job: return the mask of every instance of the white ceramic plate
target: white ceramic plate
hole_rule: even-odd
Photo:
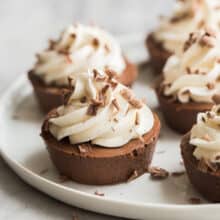
[[[12,85],[1,99],[0,108],[0,151],[4,159],[15,172],[25,181],[34,187],[47,194],[55,198],[71,205],[97,212],[118,216],[138,219],[179,220],[194,219],[203,220],[207,219],[216,220],[220,218],[220,205],[216,204],[209,204],[202,200],[203,204],[199,205],[190,205],[189,200],[191,197],[201,198],[192,188],[186,176],[172,177],[162,181],[152,181],[147,173],[139,178],[129,183],[111,186],[94,186],[82,185],[72,182],[61,182],[58,174],[51,162],[42,140],[39,135],[43,116],[40,112],[32,92],[31,86],[24,75]],[[171,172],[184,170],[181,160],[179,150],[179,142],[181,137],[170,130],[163,124],[154,159],[152,164],[165,168]],[[145,97],[149,105],[156,111],[157,105],[155,94],[149,85],[151,85],[153,78],[149,71],[143,70],[133,88],[140,97]],[[123,37],[125,50],[129,57],[138,63],[144,59],[144,50],[140,43],[141,41],[136,38],[130,40]],[[102,197],[94,194],[95,191],[106,194]]]

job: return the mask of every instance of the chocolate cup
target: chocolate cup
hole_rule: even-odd
[[[163,95],[162,90],[158,89],[157,87],[156,91],[161,111],[162,111],[165,120],[168,126],[172,129],[179,133],[183,134],[189,131],[196,122],[198,112],[204,112],[210,110],[213,106],[215,104],[209,103],[197,103],[193,102],[185,103],[180,103],[175,100],[173,100],[169,97]]]
[[[70,89],[66,87],[62,87],[54,85],[47,85],[32,71],[28,72],[28,77],[31,82],[34,89],[34,92],[40,106],[43,112],[47,113],[51,110],[63,104],[64,98],[64,94],[69,92],[71,90]],[[122,74],[117,78],[118,81],[128,86],[131,86],[134,81],[136,80],[138,73],[136,66],[128,61],[129,60],[125,59],[126,64],[126,68]]]
[[[143,136],[144,140],[144,143],[137,139],[133,140],[121,147],[117,148],[105,148],[94,145],[89,142],[82,144],[76,144],[74,145],[70,144],[67,138],[61,141],[57,141],[50,133],[48,130],[48,120],[45,121],[42,127],[42,137],[45,142],[51,158],[58,171],[63,175],[79,183],[93,185],[100,185],[115,184],[128,181],[130,179],[135,178],[143,174],[147,171],[152,159],[156,143],[160,129],[160,122],[157,116],[155,115],[155,122],[153,127],[148,133]],[[50,117],[54,112],[50,112],[47,117]],[[79,150],[83,147],[83,151]]]
[[[204,197],[208,200],[214,202],[220,202],[220,173],[219,171],[215,172],[205,171],[198,169],[198,162],[199,162],[193,155],[194,149],[195,151],[195,146],[191,145],[189,142],[190,138],[190,134],[188,133],[182,138],[181,145],[181,152],[186,170],[188,176],[191,183],[198,192]]]
[[[159,42],[154,38],[153,33],[151,33],[147,36],[146,41],[146,46],[149,52],[150,59],[150,63],[153,69],[155,74],[161,74],[164,66],[167,60],[172,54],[171,52],[166,50],[161,42]]]

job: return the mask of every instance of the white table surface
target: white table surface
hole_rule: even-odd
[[[35,53],[45,47],[48,38],[55,37],[66,25],[77,21],[87,23],[96,23],[104,27],[114,33],[115,35],[144,33],[150,30],[156,23],[158,15],[166,13],[170,10],[172,0],[81,0],[0,0],[0,89],[1,95],[10,83],[14,82],[19,75],[25,74],[32,65],[35,59]],[[77,216],[81,220],[93,220],[97,219],[112,220],[117,218],[97,214],[71,207],[53,199],[32,188],[19,179],[8,167],[0,157],[0,219],[35,220],[73,219],[73,216]]]

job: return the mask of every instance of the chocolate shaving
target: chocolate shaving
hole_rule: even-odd
[[[96,78],[99,74],[99,72],[95,69],[93,69],[94,78],[96,79]]]
[[[67,80],[68,78],[68,85],[69,89],[74,90],[74,86],[73,83],[74,79],[72,77],[68,76]]]
[[[80,153],[85,154],[87,151],[88,150],[81,145],[78,145],[79,154]]]
[[[115,89],[117,86],[118,84],[119,83],[113,80],[110,80],[108,81],[112,89]]]
[[[178,171],[180,172],[177,171],[176,172],[172,172],[171,175],[174,177],[179,177],[185,174],[185,171]]]
[[[120,95],[121,93],[122,97],[126,99],[129,103],[129,104],[135,108],[139,108],[138,109],[142,107],[143,105],[143,103],[139,100],[134,98],[134,97],[131,91],[127,89],[123,89],[122,91],[121,89]]]
[[[113,78],[118,75],[117,74],[115,71],[108,68],[107,69],[106,67],[105,72],[108,76],[109,78]]]
[[[190,203],[193,204],[200,204],[201,203],[201,199],[195,197],[191,197],[189,200]]]
[[[92,41],[92,44],[96,49],[99,45],[100,44],[98,39],[96,38],[95,37]]]
[[[142,108],[143,105],[141,101],[137,99],[133,99],[135,98],[132,99],[128,101],[130,105],[134,107],[135,108],[139,109]]]
[[[104,196],[106,194],[96,191],[93,193],[98,196]]]
[[[71,96],[73,91],[74,91],[74,87],[72,87],[72,91],[66,89],[62,89],[61,91],[63,99],[64,106],[65,105],[67,105]]]
[[[207,33],[205,33],[207,36],[216,37],[216,33],[215,30],[214,30],[210,27],[205,27],[205,32]]]
[[[205,161],[208,168],[211,172],[216,172],[218,169],[218,167],[216,163],[212,163],[212,162],[205,160],[207,161]]]
[[[208,118],[214,118],[215,115],[211,112],[207,112],[207,114],[206,114]]]
[[[190,12],[186,12],[181,15],[173,17],[170,19],[170,22],[173,23],[179,22],[183,20],[193,16],[194,13]]]
[[[187,74],[191,74],[192,72],[190,67],[186,67]]]
[[[87,113],[86,114],[91,116],[95,116],[97,113],[99,107],[99,103],[98,105],[96,104],[91,103],[88,108],[87,111]]]
[[[121,89],[120,95],[121,93],[122,97],[126,99],[126,100],[130,100],[133,96],[132,92],[131,91],[127,89],[123,89],[122,91]]]
[[[204,34],[206,35],[203,35],[199,41],[199,44],[203,47],[207,47],[211,48],[215,46],[214,45],[213,38],[211,36]]]
[[[119,119],[115,118],[112,120],[117,123],[119,121],[117,120]]]
[[[220,160],[220,155],[218,155],[214,158],[217,160]]]
[[[102,88],[101,93],[102,95],[106,95],[105,94],[110,87],[110,85],[106,85]]]
[[[130,177],[128,178],[127,182],[130,182],[138,177],[138,173],[137,170],[134,170]]]
[[[140,123],[140,117],[138,112],[136,112],[135,119],[135,125],[139,125]]]
[[[197,34],[195,33],[190,33],[188,40],[184,43],[183,49],[184,53],[186,51],[196,42],[197,38]]]
[[[182,92],[182,95],[190,95],[190,90],[186,90]]]
[[[70,37],[74,39],[78,36],[74,33],[73,33],[69,35],[71,36]]]
[[[156,180],[160,180],[168,178],[169,174],[170,173],[166,170],[162,168],[156,167],[151,167],[150,169],[149,167],[149,172],[151,176],[151,178]]]
[[[86,103],[87,99],[85,95],[84,98],[83,96],[80,100],[81,103]]]
[[[117,109],[118,112],[120,109],[120,107],[116,99],[113,99],[112,102],[113,106]]]
[[[215,88],[215,84],[213,83],[207,83],[207,85],[206,85],[209,90],[211,90]]]
[[[145,141],[143,137],[144,136],[139,135],[138,138],[144,145]]]

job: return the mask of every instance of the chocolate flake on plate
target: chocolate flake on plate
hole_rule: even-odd
[[[128,178],[127,182],[130,182],[138,177],[138,173],[137,170],[134,170],[130,177]]]
[[[97,191],[97,189],[94,193],[95,195],[100,196],[104,196],[105,194]]]
[[[172,172],[171,175],[174,177],[179,177],[185,174],[185,171],[174,171],[176,172]]]
[[[150,169],[149,167],[149,172],[150,174],[152,179],[159,180],[165,179],[169,176],[169,172],[166,170],[162,168],[156,167],[151,167]]]

